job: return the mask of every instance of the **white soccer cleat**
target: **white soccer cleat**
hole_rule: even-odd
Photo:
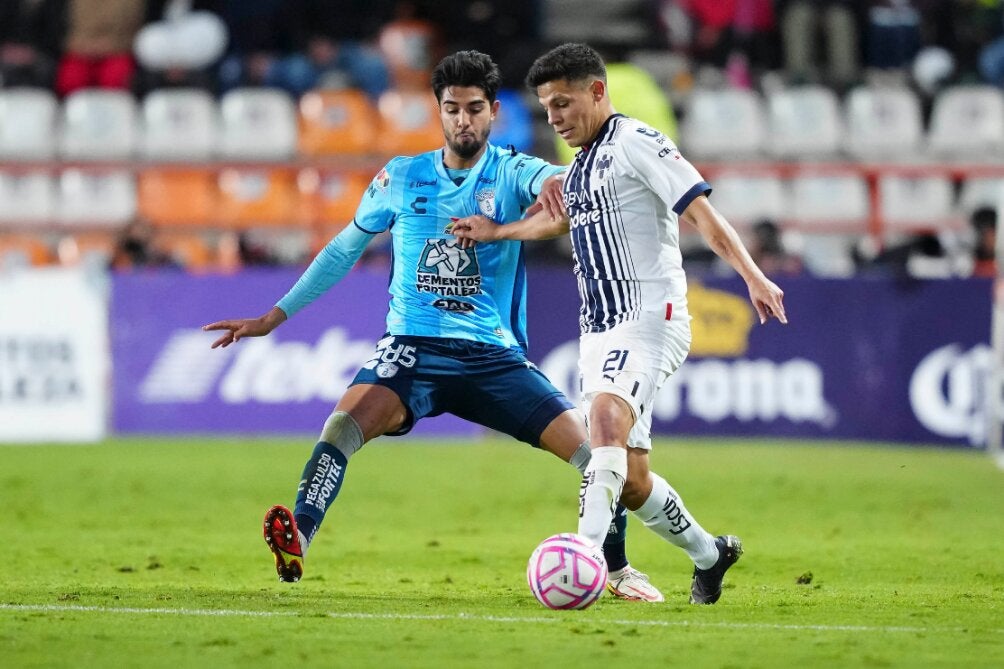
[[[642,601],[655,603],[664,602],[664,597],[660,591],[650,583],[647,575],[629,566],[621,570],[610,573],[607,585],[608,591],[617,598],[634,601]]]

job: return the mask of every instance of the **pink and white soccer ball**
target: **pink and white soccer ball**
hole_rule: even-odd
[[[572,533],[561,533],[549,537],[541,542],[531,554],[527,568],[527,579],[532,593],[539,602],[549,609],[583,609],[594,603],[604,591],[608,580],[607,565],[601,549],[583,536]]]

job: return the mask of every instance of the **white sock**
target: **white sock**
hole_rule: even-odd
[[[707,569],[715,564],[719,556],[714,537],[702,528],[685,507],[678,493],[659,475],[651,473],[653,488],[649,497],[634,513],[647,527],[672,544],[683,549],[700,569]]]
[[[619,447],[598,447],[592,449],[590,462],[586,468],[580,488],[578,533],[591,541],[598,546],[602,546],[614,516],[615,508],[620,497],[627,474],[627,450]]]
[[[304,533],[297,529],[298,537],[299,538],[302,555],[304,559],[309,546],[309,542],[307,538]]]

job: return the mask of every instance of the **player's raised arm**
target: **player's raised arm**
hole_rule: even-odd
[[[765,276],[753,260],[733,227],[711,204],[706,196],[702,195],[695,198],[684,211],[681,218],[695,226],[713,251],[731,265],[743,278],[747,285],[751,301],[763,325],[769,317],[775,317],[782,323],[787,323],[783,302],[783,291]]]
[[[342,231],[321,250],[291,289],[269,312],[256,318],[222,320],[202,326],[204,331],[224,330],[228,331],[212,344],[212,348],[226,347],[245,337],[265,336],[287,319],[322,295],[349,272],[374,235],[361,229],[353,222]]]

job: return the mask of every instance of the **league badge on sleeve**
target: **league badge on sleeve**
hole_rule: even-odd
[[[375,176],[373,183],[380,191],[386,191],[390,184],[391,180],[389,173],[385,167]]]

